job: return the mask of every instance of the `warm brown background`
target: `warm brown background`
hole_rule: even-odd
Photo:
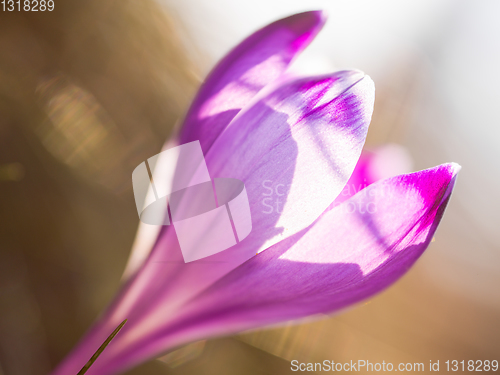
[[[203,55],[171,16],[153,0],[125,1],[98,0],[85,2],[59,1],[53,14],[0,13],[0,375],[47,374],[68,352],[117,290],[138,223],[129,177],[133,168],[146,158],[158,152],[185,111],[204,70]],[[500,285],[499,274],[476,264],[468,264],[448,256],[452,251],[498,254],[499,243],[483,234],[481,223],[468,211],[466,190],[461,189],[462,175],[443,223],[427,253],[401,281],[382,294],[341,314],[320,320],[200,343],[136,369],[129,374],[289,374],[292,358],[304,362],[331,359],[339,362],[361,359],[396,363],[478,359],[500,360],[500,301],[480,296]],[[414,157],[416,170],[449,161],[441,134],[453,121],[432,94],[432,68],[417,55],[406,55],[378,78],[375,111],[367,143],[368,147],[393,142],[405,145]],[[463,293],[448,280],[467,279],[468,293]],[[471,180],[483,175],[464,171],[464,186],[471,186]],[[422,110],[433,120],[422,124]],[[460,140],[451,145],[460,148]]]

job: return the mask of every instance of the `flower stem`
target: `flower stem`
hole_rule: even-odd
[[[86,373],[87,371],[92,365],[119,331],[120,331],[127,321],[127,319],[125,319],[110,335],[99,348],[90,359],[78,373],[77,375],[82,375]]]

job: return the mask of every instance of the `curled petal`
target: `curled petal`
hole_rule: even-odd
[[[180,318],[172,323],[147,350],[151,350],[155,346],[179,345],[183,339],[195,340],[204,337],[226,334],[316,314],[332,312],[370,297],[386,288],[402,276],[414,263],[429,245],[447,205],[460,167],[455,164],[446,164],[434,168],[377,182],[320,217],[315,223],[305,230],[279,243],[245,263],[227,275],[191,301]]]

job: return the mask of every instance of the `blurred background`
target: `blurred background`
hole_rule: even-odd
[[[376,86],[375,110],[367,142],[367,149],[394,143],[407,149],[416,171],[454,160],[463,166],[453,197],[432,245],[408,274],[385,292],[342,313],[318,321],[302,322],[194,344],[126,373],[131,374],[289,374],[292,358],[300,362],[364,360],[395,363],[458,360],[500,360],[500,210],[498,161],[500,157],[500,75],[494,73],[500,65],[500,3],[496,1],[434,0],[331,0],[327,1],[275,0],[232,1],[228,0],[91,0],[80,2],[59,0],[53,12],[0,12],[0,375],[46,374],[65,356],[117,291],[138,224],[130,177],[133,168],[148,157],[159,152],[163,143],[175,130],[202,79],[221,56],[251,32],[279,18],[304,10],[326,9],[330,21],[292,68],[311,73],[358,67],[372,77]]]

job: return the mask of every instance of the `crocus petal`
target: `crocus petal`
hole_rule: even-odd
[[[325,76],[288,82],[257,101],[240,113],[217,139],[205,157],[211,176],[237,178],[245,183],[250,203],[253,229],[251,234],[241,242],[227,250],[198,261],[184,263],[174,230],[162,230],[152,253],[138,272],[128,281],[107,313],[61,366],[56,374],[70,373],[86,360],[120,321],[127,318],[127,324],[90,370],[88,374],[107,374],[138,363],[167,349],[157,347],[154,352],[145,353],[138,348],[146,345],[163,330],[190,299],[261,250],[305,228],[312,223],[340,192],[353,170],[362,148],[373,108],[374,88],[371,79],[359,72],[346,71]],[[262,205],[262,194],[266,191],[263,185],[267,180],[274,191],[278,190],[283,205],[281,211],[267,212]]]
[[[240,266],[192,300],[180,315],[144,346],[131,355],[140,356],[168,347],[172,347],[205,337],[223,335],[262,326],[321,313],[329,313],[370,297],[386,288],[402,276],[415,262],[429,245],[446,208],[460,167],[455,164],[446,164],[434,168],[377,182],[320,217],[315,223],[305,230],[279,243]]]
[[[242,42],[226,55],[214,68],[200,88],[187,114],[177,143],[182,144],[199,140],[205,154],[208,151],[215,140],[241,109],[250,102],[262,88],[280,76],[292,61],[315,37],[324,25],[326,18],[325,13],[321,11],[311,11],[293,15],[275,22],[257,31]],[[140,223],[137,235],[123,277],[124,281],[139,268],[151,251],[155,236],[160,228],[148,224]],[[164,149],[172,147],[171,140]]]
[[[321,11],[311,11],[294,15],[277,21],[257,31],[242,42],[220,61],[207,78],[201,87],[186,117],[180,136],[180,144],[200,140],[203,152],[207,152],[215,140],[234,117],[262,88],[280,76],[288,66],[295,56],[303,50],[314,38],[324,24],[326,15]]]

